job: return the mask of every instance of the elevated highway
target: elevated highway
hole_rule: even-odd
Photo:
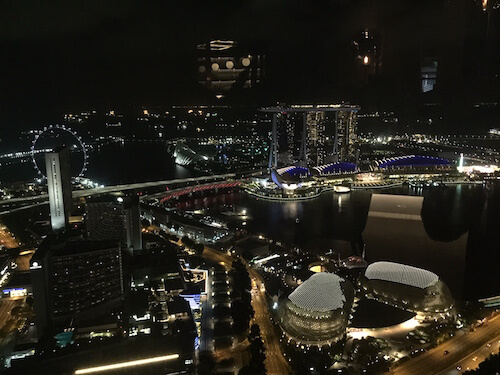
[[[124,191],[136,190],[159,187],[166,187],[182,185],[188,185],[178,189],[180,191],[189,187],[189,185],[204,186],[208,186],[217,182],[223,182],[229,179],[234,180],[237,174],[234,173],[176,179],[134,183],[92,188],[92,189],[75,190],[72,192],[73,198],[77,198],[95,195]],[[0,201],[0,215],[34,207],[48,203],[48,194],[41,194],[43,195],[15,198]]]

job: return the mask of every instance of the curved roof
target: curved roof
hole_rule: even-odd
[[[278,169],[277,168],[277,173],[282,177],[285,173],[286,174],[293,177],[300,177],[309,176],[310,172],[309,168],[300,166],[290,166]]]
[[[357,165],[352,163],[343,162],[340,162],[336,163],[332,163],[319,166],[312,168],[315,170],[320,174],[322,175],[335,174],[351,172],[356,172],[357,168]]]
[[[370,264],[365,271],[365,277],[369,279],[383,280],[415,287],[423,289],[427,288],[438,282],[439,278],[437,275],[429,271],[411,266],[392,262],[381,261]]]
[[[376,162],[379,168],[401,167],[414,166],[436,166],[449,165],[451,164],[449,160],[442,158],[428,156],[414,155],[404,155],[406,156],[392,157],[394,158],[384,159]]]
[[[292,303],[301,308],[306,310],[322,312],[327,311],[336,310],[343,307],[346,300],[340,283],[344,281],[342,278],[332,273],[319,272],[313,275],[290,294],[289,298]]]

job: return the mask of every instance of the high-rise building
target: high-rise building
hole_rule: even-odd
[[[339,159],[334,161],[356,161],[357,145],[357,111],[346,111],[342,110],[337,112],[336,113],[336,131],[333,156]]]
[[[86,198],[86,207],[85,220],[87,236],[88,240],[95,240],[99,241],[106,240],[113,240],[121,243],[124,248],[127,244],[126,223],[125,213],[123,207],[123,198],[119,196],[98,196]]]
[[[300,105],[295,105],[288,107],[272,107],[260,109],[264,112],[273,113],[271,147],[268,168],[275,168],[282,166],[300,165],[302,167],[314,167],[329,163],[335,163],[341,161],[355,161],[357,157],[357,113],[359,106],[340,104],[322,105],[324,106]]]
[[[65,328],[70,320],[76,323],[92,319],[109,312],[113,309],[119,307],[122,301],[124,291],[121,248],[114,242],[104,241],[88,241],[65,239],[49,236],[42,243],[33,256],[30,262],[30,270],[32,279],[37,330],[40,337],[48,330]]]
[[[123,206],[125,215],[125,220],[126,244],[128,249],[138,250],[142,249],[142,233],[140,213],[140,207],[139,200],[138,196],[129,196],[124,198]]]
[[[291,112],[293,113],[286,113],[278,114],[278,131],[277,129],[278,156],[279,164],[286,166],[295,163],[299,157],[300,144],[298,139],[300,139],[302,126],[302,114]]]
[[[86,222],[87,239],[96,241],[109,240],[115,241],[120,243],[122,247],[132,250],[138,250],[142,249],[142,234],[141,229],[139,200],[136,196],[130,197],[125,197],[113,195],[107,195],[87,198],[86,203],[85,224]]]
[[[307,164],[311,166],[318,166],[324,164],[326,155],[325,143],[326,139],[326,113],[322,111],[323,112],[309,112],[306,114],[307,146]]]
[[[46,172],[48,189],[51,227],[55,231],[63,229],[68,225],[72,202],[72,196],[70,168],[69,151],[66,147],[55,148],[52,152],[45,153]]]

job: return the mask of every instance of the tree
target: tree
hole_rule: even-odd
[[[261,333],[260,328],[258,324],[254,323],[250,328],[250,331],[248,337],[249,341],[252,342],[258,338],[262,337],[261,336]]]
[[[204,249],[204,245],[199,243],[195,243],[193,246],[193,251],[194,249],[196,253],[201,256],[203,253]]]
[[[32,296],[28,296],[26,299],[26,303],[30,308],[30,310],[33,306],[33,303],[34,301]]]
[[[201,351],[199,354],[198,358],[197,373],[199,375],[211,375],[215,374],[216,366],[216,361],[212,352],[208,351]]]

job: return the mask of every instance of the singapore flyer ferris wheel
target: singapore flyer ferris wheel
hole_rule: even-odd
[[[71,129],[62,125],[51,125],[43,128],[35,137],[32,143],[31,150],[31,155],[35,170],[41,178],[46,178],[45,163],[45,153],[51,151],[55,148],[61,146],[67,147],[71,153],[71,173],[72,177],[82,177],[87,169],[88,161],[88,155],[87,146],[79,135]]]

